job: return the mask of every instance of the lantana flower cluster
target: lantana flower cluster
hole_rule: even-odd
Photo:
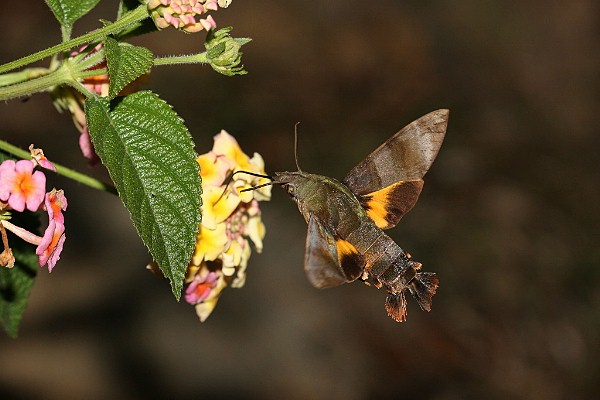
[[[211,0],[148,0],[148,8],[156,25],[160,30],[172,26],[175,28],[188,33],[194,33],[203,30],[207,31],[216,28],[216,23],[211,15],[201,18],[197,22],[196,18],[201,16],[211,11],[217,11],[219,6],[226,7],[230,2]]]
[[[271,185],[249,191],[240,192],[244,189],[254,187],[267,182],[268,180],[243,173],[231,174],[236,171],[245,171],[265,175],[264,162],[261,156],[257,153],[250,157],[243,152],[234,138],[224,130],[214,137],[214,145],[212,151],[199,156],[197,160],[201,169],[203,191],[202,220],[194,253],[188,268],[186,281],[188,285],[185,292],[185,300],[190,304],[195,305],[196,312],[201,321],[205,321],[213,310],[223,289],[228,286],[239,288],[244,285],[246,278],[246,267],[251,254],[250,242],[252,242],[257,252],[261,252],[265,229],[261,219],[260,201],[270,200],[271,194]]]
[[[30,148],[32,160],[6,160],[0,164],[0,230],[4,250],[0,255],[0,266],[12,268],[15,262],[15,258],[9,245],[6,230],[10,231],[25,241],[37,246],[36,251],[40,266],[47,266],[50,273],[59,259],[65,239],[65,229],[63,212],[67,207],[67,200],[62,190],[53,189],[46,193],[46,175],[40,170],[35,170],[38,166],[45,169],[56,170],[53,164],[47,160],[41,149],[35,149],[32,144]],[[23,212],[27,210],[33,212],[40,210],[46,211],[48,215],[48,225],[42,237],[14,224],[9,221],[13,212]]]

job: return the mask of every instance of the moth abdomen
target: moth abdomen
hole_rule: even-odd
[[[431,309],[432,299],[439,285],[439,281],[435,273],[423,272],[417,272],[417,268],[410,266],[404,273],[400,274],[387,284],[388,292],[385,303],[385,307],[388,314],[391,318],[398,322],[402,322],[406,321],[407,312],[406,311],[406,301],[404,293],[407,289],[415,299],[422,310],[429,312]]]
[[[405,290],[411,281],[413,280],[416,275],[416,270],[414,267],[415,262],[409,260],[405,260],[404,257],[399,257],[382,275],[378,277],[379,281],[385,285],[389,290],[395,293]]]
[[[401,253],[394,261],[377,279],[388,291],[388,295],[386,299],[385,306],[389,316],[398,322],[402,322],[406,320],[406,302],[404,293],[407,289],[415,299],[423,311],[431,311],[432,299],[436,292],[439,285],[439,281],[435,273],[425,272],[420,272],[421,263],[414,261],[405,253]]]

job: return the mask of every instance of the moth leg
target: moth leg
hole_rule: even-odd
[[[365,284],[368,286],[372,286],[378,289],[380,289],[383,285],[379,280],[371,276],[367,270],[365,269],[359,279]]]
[[[359,278],[365,285],[370,286],[371,286],[371,284],[368,280],[369,276],[367,272],[365,271],[364,271],[362,276]]]

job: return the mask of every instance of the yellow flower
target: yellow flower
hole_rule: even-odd
[[[264,168],[264,161],[262,157],[259,153],[254,153],[253,157],[250,160],[250,165],[254,167],[251,171],[259,174],[266,175]],[[271,199],[271,190],[273,186],[269,185],[250,192],[254,194],[254,198],[259,201],[267,201]],[[264,178],[254,178],[258,179],[255,185],[259,185],[264,184],[269,182],[269,180]]]
[[[203,188],[202,200],[203,204],[201,208],[202,210],[202,225],[209,229],[215,229],[217,225],[225,221],[235,210],[240,202],[240,198],[234,195],[227,193],[224,194],[224,188],[212,186],[208,186]]]
[[[222,155],[218,155],[211,151],[211,152],[201,155],[196,159],[200,167],[203,184],[203,186],[222,186],[226,179],[228,172],[232,166],[230,162]]]
[[[242,239],[242,243],[237,240],[231,242],[228,249],[223,253],[222,262],[223,260],[223,272],[225,276],[233,276],[239,267],[244,267],[247,265],[247,261],[250,255],[249,253],[250,249],[245,240]],[[248,254],[244,258],[244,249],[248,249]]]
[[[246,234],[253,243],[258,253],[262,252],[263,245],[262,240],[264,238],[266,230],[264,225],[261,219],[260,214],[249,218],[248,223],[246,227]]]
[[[231,287],[240,288],[244,286],[246,279],[246,272],[248,260],[250,256],[251,252],[250,247],[246,241],[246,246],[240,251],[242,252],[241,257],[242,260],[237,270],[234,278],[231,283]]]
[[[236,139],[223,129],[221,132],[214,137],[214,143],[212,152],[216,154],[225,156],[228,160],[232,161],[233,165],[240,170],[250,170],[250,159],[241,149]]]
[[[246,270],[251,253],[251,241],[258,253],[262,251],[265,227],[261,220],[259,201],[271,199],[271,186],[241,193],[242,189],[254,187],[269,182],[269,180],[240,172],[229,179],[235,171],[244,171],[266,176],[263,158],[256,152],[251,158],[243,152],[235,138],[223,130],[214,137],[214,145],[212,151],[199,156],[197,160],[200,166],[203,185],[202,221],[197,239],[196,248],[188,269],[187,277],[186,302],[193,304],[201,321],[205,321],[214,308],[223,289],[228,286],[239,288],[244,285],[246,278]]]
[[[214,144],[212,153],[224,156],[226,160],[230,162],[233,167],[231,172],[238,171],[245,171],[265,175],[264,166],[264,162],[260,154],[256,153],[251,158],[243,152],[235,138],[223,129],[219,134],[214,137]],[[255,191],[241,192],[241,190],[270,182],[265,178],[261,178],[246,174],[241,173],[236,175],[232,185],[236,192],[240,197],[241,201],[246,203],[254,199],[261,201],[271,199],[271,186],[266,186]]]
[[[202,301],[195,305],[195,310],[201,322],[204,322],[212,312],[214,309],[222,291],[227,285],[225,277],[221,273],[217,273],[217,277],[216,284],[210,291],[207,297]],[[207,273],[206,267],[201,268],[201,274],[203,275]]]
[[[192,265],[200,265],[201,262],[206,261],[211,261],[215,260],[228,248],[229,242],[225,230],[225,224],[219,224],[213,229],[209,229],[201,225],[200,230],[197,236],[197,240],[195,250],[191,262]]]

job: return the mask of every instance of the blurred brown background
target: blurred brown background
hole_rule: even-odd
[[[534,399],[595,398],[600,376],[599,168],[598,96],[600,4],[596,1],[454,1],[333,0],[322,2],[259,0],[234,2],[230,8],[213,14],[220,26],[234,25],[234,36],[250,36],[255,40],[245,48],[244,62],[250,73],[244,77],[225,78],[202,66],[156,67],[147,86],[173,105],[195,136],[199,154],[210,149],[213,135],[223,127],[237,137],[248,154],[258,150],[265,158],[269,172],[293,169],[293,126],[300,120],[300,162],[305,170],[339,178],[388,137],[415,118],[440,107],[452,109],[446,141],[428,176],[420,203],[390,234],[430,271],[438,272],[441,282],[431,314],[423,313],[410,298],[407,323],[397,324],[387,317],[383,305],[385,293],[358,284],[322,291],[311,288],[302,270],[306,226],[294,204],[276,187],[272,202],[262,205],[267,231],[264,254],[252,254],[246,288],[226,290],[210,320],[200,325],[191,307],[175,302],[166,283],[156,279],[143,268],[150,259],[118,199],[53,177],[69,196],[66,250],[53,274],[41,270],[17,341],[0,334],[0,399],[58,398],[183,398],[340,399],[399,398],[424,399]],[[14,101],[0,105],[1,136],[25,148],[32,142],[44,148],[51,159],[84,171],[91,171],[79,155],[76,132],[68,116],[56,114],[47,95],[36,95],[26,102]],[[4,63],[59,42],[59,29],[42,0],[2,4],[0,62]],[[196,52],[204,37],[168,31],[134,40],[161,55]],[[106,1],[76,26],[78,34],[98,26],[98,18],[113,19],[117,1]]]

